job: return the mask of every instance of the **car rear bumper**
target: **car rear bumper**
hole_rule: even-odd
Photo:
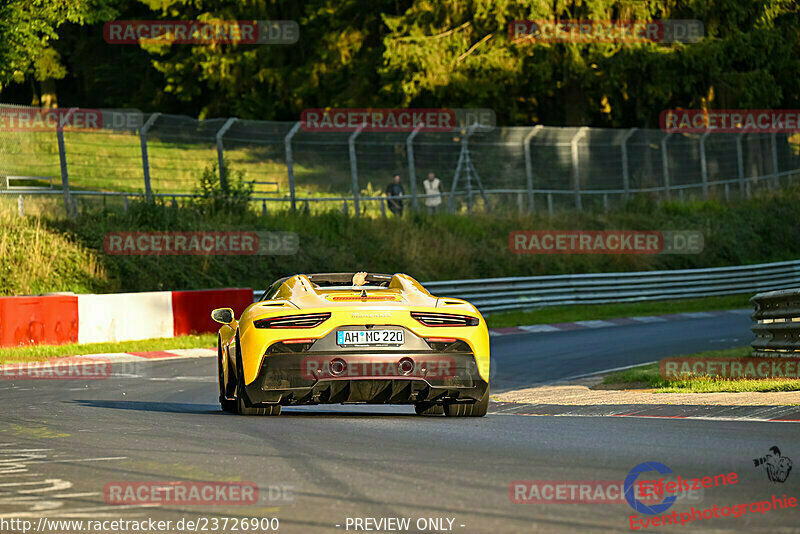
[[[311,404],[344,403],[407,404],[422,402],[452,403],[457,402],[473,402],[481,398],[489,385],[480,375],[472,353],[447,353],[396,351],[383,351],[370,354],[359,354],[335,352],[317,352],[298,354],[276,354],[265,357],[257,378],[245,388],[250,403]]]

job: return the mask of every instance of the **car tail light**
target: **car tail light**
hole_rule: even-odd
[[[331,317],[331,313],[319,313],[315,314],[309,314],[286,316],[257,320],[253,323],[256,328],[313,328],[318,326]]]
[[[424,325],[432,327],[447,326],[475,326],[479,324],[479,319],[474,317],[459,315],[434,313],[420,312],[411,312],[412,317]]]

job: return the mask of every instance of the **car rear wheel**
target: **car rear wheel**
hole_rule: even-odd
[[[472,404],[449,404],[444,407],[445,414],[450,417],[481,417],[485,416],[488,410],[489,396],[489,387],[487,386],[486,390],[480,399],[476,402]]]
[[[236,334],[236,372],[237,376],[236,391],[236,412],[240,415],[280,415],[281,411],[281,404],[276,404],[256,406],[248,405],[246,398],[245,383],[244,383],[242,358],[240,341],[238,328]]]
[[[233,389],[230,377],[230,367],[227,378],[225,373],[222,358],[224,358],[221,347],[221,342],[218,338],[218,372],[219,392],[220,394],[219,399],[222,410],[226,412],[236,412],[236,404],[235,400],[228,398]]]
[[[444,408],[441,404],[427,403],[415,403],[414,407],[417,415],[444,415]]]

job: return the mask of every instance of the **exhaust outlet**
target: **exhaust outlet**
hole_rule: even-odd
[[[336,358],[330,361],[330,366],[331,374],[335,376],[341,375],[345,372],[346,368],[346,362],[340,358]]]
[[[398,371],[403,375],[410,375],[414,371],[415,365],[413,360],[407,357],[402,359],[398,362]]]

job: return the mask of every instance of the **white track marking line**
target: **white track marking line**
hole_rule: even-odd
[[[632,368],[655,363],[658,363],[660,360],[653,361],[638,363],[630,365],[607,369],[589,373],[560,379],[559,379],[553,383],[557,383],[595,376],[600,374],[604,374],[619,371],[630,369]]]

